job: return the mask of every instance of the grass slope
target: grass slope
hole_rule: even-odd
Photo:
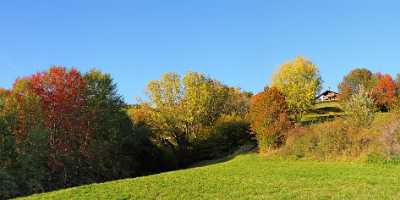
[[[252,153],[237,156],[231,160],[217,164],[145,177],[116,181],[103,184],[96,184],[32,196],[26,199],[400,199],[400,166],[388,165],[384,166],[355,163],[303,161],[291,161],[269,160]]]
[[[341,107],[339,102],[335,101],[330,101],[332,102],[322,102],[315,104],[313,108],[307,113],[303,116],[302,121],[303,123],[308,124],[321,122],[334,119],[336,117],[343,116],[344,114],[343,110]]]

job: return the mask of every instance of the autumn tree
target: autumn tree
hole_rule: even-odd
[[[260,152],[266,152],[271,149],[279,147],[284,141],[284,132],[289,128],[291,124],[289,118],[289,109],[284,96],[277,88],[273,87],[272,88],[268,88],[264,91],[254,96],[251,100],[251,105],[249,115],[249,119],[251,123],[251,129],[256,135],[259,147]]]
[[[232,115],[236,115],[244,119],[246,115],[249,111],[250,105],[250,100],[253,95],[252,93],[248,92],[244,92],[239,88],[232,88],[226,87],[228,97],[224,104],[224,111],[222,111],[226,114]]]
[[[39,97],[45,126],[48,130],[49,156],[49,166],[58,177],[61,171],[63,175],[57,178],[61,180],[63,186],[67,186],[73,184],[70,179],[78,174],[79,163],[82,156],[87,156],[87,151],[91,136],[84,111],[86,106],[85,91],[85,84],[80,73],[74,68],[69,70],[63,67],[51,67],[48,71],[35,74],[28,78],[31,83],[31,89],[35,95]]]
[[[191,138],[199,137],[204,126],[210,126],[217,119],[221,112],[225,98],[222,85],[218,82],[209,78],[202,74],[193,72],[188,72],[182,80],[178,74],[170,73],[164,74],[160,80],[150,82],[148,86],[148,91],[151,103],[157,112],[153,115],[156,119],[159,129],[161,133],[166,133],[167,135],[161,137],[172,137],[177,146],[180,160],[185,163],[187,152]]]
[[[46,190],[42,181],[47,179],[47,155],[48,150],[47,145],[47,133],[43,124],[42,114],[39,97],[35,95],[31,89],[31,82],[27,79],[18,79],[14,84],[11,90],[0,95],[1,102],[0,117],[0,169],[4,170],[3,172],[11,176],[16,182],[9,182],[10,185],[15,184],[17,187],[15,191],[8,187],[9,192],[19,195],[23,195],[30,194],[34,192],[42,192]]]
[[[41,129],[44,127],[43,120],[43,114],[40,103],[40,97],[36,95],[32,89],[32,81],[28,78],[22,78],[15,81],[11,90],[9,91],[7,96],[3,98],[4,104],[3,111],[8,117],[9,124],[17,143],[20,143],[27,138],[30,130]],[[22,151],[22,149],[19,150]]]
[[[395,102],[396,94],[397,86],[396,88],[396,83],[389,74],[385,74],[377,73],[376,75],[375,73],[376,85],[372,88],[371,92],[371,96],[374,100],[376,106],[381,110],[389,110],[394,102]]]
[[[369,70],[364,68],[358,68],[353,70],[350,73],[344,77],[342,81],[338,86],[339,90],[341,94],[341,98],[345,99],[352,95],[353,94],[357,93],[360,88],[361,87],[362,87],[368,92],[375,86],[376,82],[376,80],[373,73]]]
[[[318,68],[314,64],[308,60],[302,57],[298,57],[291,61],[286,63],[280,66],[279,68],[274,74],[272,78],[272,86],[275,87],[282,92],[286,99],[288,106],[289,110],[295,115],[296,120],[300,120],[302,116],[306,111],[310,109],[315,102],[315,97],[321,89],[322,83]]]
[[[154,111],[152,115],[153,121],[157,124],[159,135],[163,138],[170,138],[173,140],[165,140],[176,146],[180,158],[184,163],[187,156],[188,150],[193,141],[201,139],[207,135],[206,133],[216,122],[222,115],[229,114],[234,114],[243,115],[247,110],[246,96],[241,94],[237,89],[230,88],[211,78],[203,74],[194,72],[189,72],[182,78],[174,73],[170,73],[164,74],[160,80],[150,82],[148,86],[148,92],[150,99],[150,105]],[[239,104],[245,106],[239,109]]]

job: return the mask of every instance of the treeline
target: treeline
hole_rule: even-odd
[[[116,85],[110,75],[97,70],[81,73],[74,68],[52,67],[49,70],[18,79],[9,90],[0,89],[0,199],[31,194],[85,184],[138,176],[187,167],[198,161],[217,158],[230,154],[240,146],[251,141],[252,136],[256,137],[259,151],[268,155],[301,158],[326,159],[347,157],[356,159],[365,154],[368,159],[400,160],[400,109],[400,76],[395,80],[388,74],[375,73],[363,68],[353,69],[339,85],[340,95],[339,103],[344,115],[327,122],[322,120],[312,124],[303,123],[304,116],[312,110],[316,103],[316,96],[320,93],[323,82],[317,66],[305,58],[299,57],[281,65],[273,75],[271,84],[261,92],[255,95],[226,85],[202,73],[188,72],[182,77],[175,73],[165,73],[160,79],[149,82],[146,92],[149,100],[133,105],[128,105],[118,93]],[[391,112],[390,116],[378,126],[371,126],[378,112]]]
[[[160,80],[150,82],[147,89],[150,101],[128,106],[117,92],[116,85],[110,75],[94,69],[83,74],[73,68],[51,67],[49,70],[16,80],[11,90],[0,89],[0,199],[42,192],[85,184],[138,176],[185,167],[197,161],[215,158],[228,154],[241,144],[249,140],[249,123],[245,120],[251,94],[227,86],[201,73],[189,72],[182,78],[176,74],[170,73],[163,75]]]

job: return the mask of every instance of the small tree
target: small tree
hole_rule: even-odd
[[[363,68],[359,68],[352,70],[349,74],[344,77],[342,81],[338,86],[339,90],[340,91],[342,95],[341,96],[342,99],[346,99],[350,97],[353,94],[357,93],[360,87],[363,87],[365,91],[370,91],[375,85],[375,80],[374,75],[370,70]]]
[[[358,127],[366,127],[370,125],[374,119],[374,117],[375,107],[373,99],[368,96],[368,94],[364,88],[364,87],[360,86],[358,92],[352,95],[348,100],[344,101],[344,109],[347,115],[349,120],[348,120],[353,126]]]
[[[396,96],[396,92],[397,86],[396,88],[396,83],[389,74],[383,74],[377,73],[375,76],[377,81],[376,85],[373,87],[371,91],[371,95],[374,101],[376,106],[381,110],[384,111],[388,111],[391,107],[395,101]]]
[[[249,116],[252,131],[256,134],[260,152],[265,152],[273,148],[280,146],[284,141],[284,133],[288,128],[291,124],[289,119],[288,108],[287,104],[283,95],[278,89],[273,87],[266,90],[254,96],[251,101]]]
[[[312,63],[308,60],[302,57],[298,57],[294,60],[280,66],[277,72],[273,75],[272,80],[272,86],[275,87],[282,92],[286,99],[287,104],[289,109],[295,116],[296,120],[300,120],[302,116],[306,111],[310,109],[315,102],[315,97],[321,89],[322,81],[317,67]]]

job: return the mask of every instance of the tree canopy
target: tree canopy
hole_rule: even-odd
[[[295,115],[297,120],[301,117],[303,113],[311,108],[315,101],[315,96],[320,92],[322,85],[322,80],[320,76],[318,68],[310,61],[302,57],[296,57],[295,59],[286,63],[282,64],[274,74],[272,78],[272,86],[275,87],[282,92],[285,97],[290,111]]]

